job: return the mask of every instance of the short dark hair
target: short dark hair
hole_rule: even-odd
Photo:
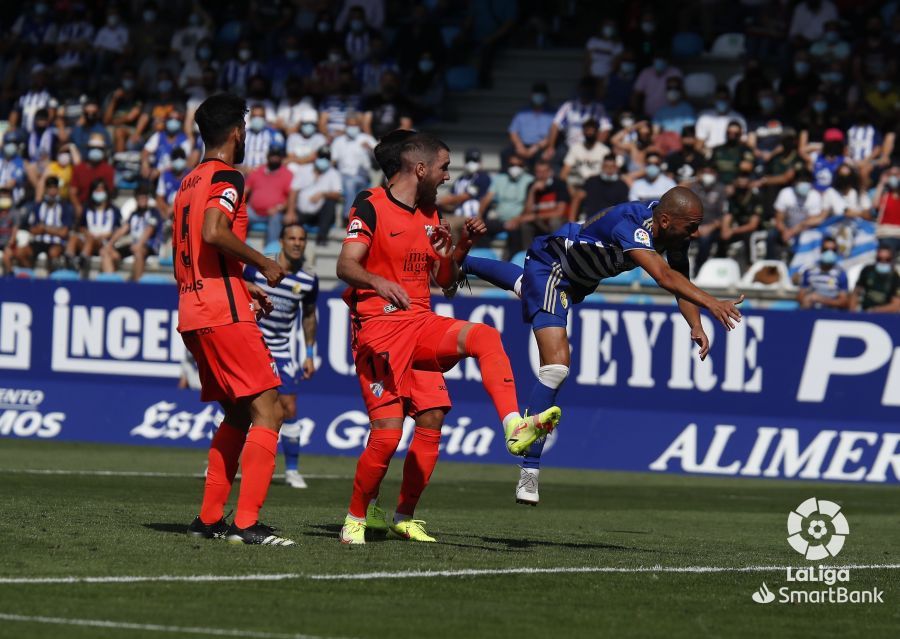
[[[108,190],[105,180],[101,176],[91,181],[90,186],[88,191],[92,193],[98,186],[103,185],[104,189]]]
[[[229,93],[220,93],[208,97],[198,108],[195,114],[195,120],[200,130],[201,136],[207,148],[213,148],[223,145],[230,131],[242,123],[248,110],[246,100],[236,95]]]
[[[187,156],[183,148],[179,147],[175,147],[170,153],[169,157],[172,161],[177,158],[186,159]]]
[[[56,187],[60,187],[60,182],[58,176],[48,176],[45,181],[45,187],[47,188]]]
[[[660,160],[660,162],[662,161],[662,157],[660,153],[653,151],[649,152],[645,155],[645,161],[649,160],[652,156]]]
[[[837,244],[837,240],[833,237],[828,235],[824,236],[823,236],[821,241],[821,245],[825,245],[827,243],[832,243]]]
[[[279,239],[284,239],[286,233],[289,228],[296,227],[302,229],[304,232],[305,237],[308,235],[304,226],[298,222],[292,222],[282,226],[279,235]]]
[[[433,161],[434,157],[442,150],[450,151],[449,147],[441,140],[433,135],[425,133],[417,133],[413,136],[410,136],[402,145],[399,152],[401,165],[405,165],[409,160],[409,156],[414,155],[418,155],[428,158],[429,162]]]
[[[135,196],[148,196],[148,197],[152,194],[153,190],[150,184],[146,181],[142,181],[137,187],[135,191]]]
[[[389,178],[397,173],[401,167],[400,153],[402,145],[410,138],[417,134],[415,131],[404,129],[395,129],[384,136],[374,150],[375,159],[385,176]]]

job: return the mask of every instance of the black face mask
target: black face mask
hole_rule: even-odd
[[[269,161],[267,165],[269,170],[272,171],[277,171],[282,165],[281,161],[279,160],[277,161]]]
[[[86,122],[92,124],[97,122],[99,117],[99,114],[88,114],[86,113],[84,117],[85,117]]]
[[[589,145],[593,145],[597,140],[598,137],[596,133],[592,135],[585,135],[584,138],[585,144]]]
[[[854,188],[853,180],[852,176],[844,176],[838,175],[834,181],[834,186],[837,190],[842,191],[847,189]]]
[[[740,136],[739,134],[737,135],[728,135],[727,138],[727,144],[731,146],[734,146],[738,144],[740,140]]]

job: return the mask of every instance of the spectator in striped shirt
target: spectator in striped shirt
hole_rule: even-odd
[[[49,109],[43,108],[35,112],[34,126],[27,139],[27,148],[25,159],[34,164],[43,165],[56,155],[57,148],[59,144],[59,129],[51,124]]]
[[[42,253],[48,255],[47,271],[53,271],[59,264],[73,221],[73,212],[69,203],[61,200],[58,179],[51,177],[46,180],[46,187],[43,199],[34,203],[26,221],[26,225],[31,235],[31,242],[18,250],[17,259],[19,265],[28,268],[34,268],[38,256]]]
[[[20,211],[14,208],[11,191],[0,187],[0,251],[2,251],[2,262],[5,275],[12,275],[17,248],[17,237],[20,221]]]
[[[261,104],[254,104],[250,110],[249,125],[246,132],[245,155],[242,169],[245,174],[249,174],[257,167],[265,165],[271,151],[275,149],[283,149],[285,145],[284,136],[276,129],[268,124],[266,118],[266,108]]]
[[[183,113],[178,110],[172,110],[164,120],[160,119],[155,124],[156,131],[148,140],[141,153],[141,173],[144,178],[151,181],[155,181],[163,171],[169,168],[171,164],[171,153],[176,148],[183,148],[186,157],[192,150],[191,142],[183,130]]]
[[[356,64],[362,63],[369,57],[371,40],[374,33],[367,23],[365,13],[362,7],[358,6],[353,6],[349,12],[349,18],[343,39],[344,43],[344,48],[348,55],[351,63]]]
[[[38,63],[33,66],[31,72],[31,85],[28,91],[18,99],[8,117],[10,131],[20,127],[29,133],[33,131],[35,116],[40,109],[48,109],[52,118],[58,103],[56,99],[46,88],[47,79],[45,65]]]
[[[123,259],[129,256],[134,258],[132,269],[132,279],[137,282],[143,274],[148,256],[156,255],[160,245],[162,233],[162,221],[159,211],[150,204],[151,187],[143,183],[136,191],[136,207],[127,220],[116,229],[101,250],[102,271],[108,273],[114,272]]]
[[[802,308],[806,309],[817,308],[826,308],[836,310],[847,310],[850,301],[848,281],[846,272],[838,265],[839,255],[836,239],[826,236],[822,241],[820,255],[818,264],[806,269],[801,276],[800,289],[797,294],[797,300]]]
[[[172,204],[182,181],[188,170],[188,164],[187,155],[182,147],[175,147],[170,154],[170,166],[160,174],[155,191],[157,207],[163,219],[168,221],[172,216]]]
[[[25,190],[29,179],[26,164],[20,154],[21,137],[18,131],[10,130],[3,135],[3,152],[0,158],[0,187],[10,189],[15,206],[19,205],[25,197]]]
[[[246,95],[249,78],[262,74],[263,70],[262,64],[255,59],[251,42],[247,39],[242,39],[238,42],[237,57],[229,59],[222,67],[219,84],[221,89],[242,96]]]
[[[888,161],[882,154],[883,137],[874,125],[871,115],[867,109],[861,107],[854,115],[846,136],[847,146],[847,155],[849,159],[859,171],[861,188],[867,189],[871,184],[871,176],[874,170],[885,167]]]
[[[549,160],[555,157],[564,158],[568,149],[584,140],[583,126],[586,121],[593,119],[599,123],[599,129],[598,140],[603,143],[608,139],[612,126],[604,107],[597,99],[597,85],[596,80],[590,77],[584,77],[579,84],[578,98],[564,102],[556,113],[548,137],[548,144],[543,154],[544,159]]]
[[[119,209],[111,202],[111,196],[103,179],[98,177],[92,182],[88,204],[81,215],[77,217],[65,251],[67,268],[79,271],[86,277],[91,257],[98,254],[103,246],[111,237],[113,233],[121,224],[121,215]]]

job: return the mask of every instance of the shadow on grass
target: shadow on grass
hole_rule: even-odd
[[[188,525],[184,523],[145,523],[142,527],[158,532],[183,535],[187,534]]]

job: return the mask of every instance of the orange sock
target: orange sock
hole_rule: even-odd
[[[407,453],[404,465],[403,476],[399,500],[396,512],[411,518],[421,495],[428,484],[438,459],[441,434],[439,430],[429,429],[416,427],[413,440]]]
[[[242,482],[237,504],[237,509],[234,523],[239,528],[246,528],[257,523],[261,509],[266,497],[275,467],[277,450],[278,432],[259,426],[251,426],[246,441],[242,464]]]
[[[370,433],[368,443],[359,459],[356,471],[349,511],[350,515],[359,519],[365,519],[367,508],[371,499],[378,494],[381,482],[386,474],[390,460],[398,447],[402,434],[402,429],[373,429]]]
[[[206,524],[211,524],[220,520],[224,512],[224,506],[228,500],[238,465],[238,461],[247,435],[245,431],[236,428],[222,421],[211,443],[208,455],[208,466],[200,515],[201,521]]]
[[[499,332],[495,328],[482,324],[477,324],[466,334],[465,345],[466,355],[476,357],[482,374],[482,383],[489,395],[501,420],[511,413],[517,413],[519,410],[514,378],[509,360],[502,343]]]

